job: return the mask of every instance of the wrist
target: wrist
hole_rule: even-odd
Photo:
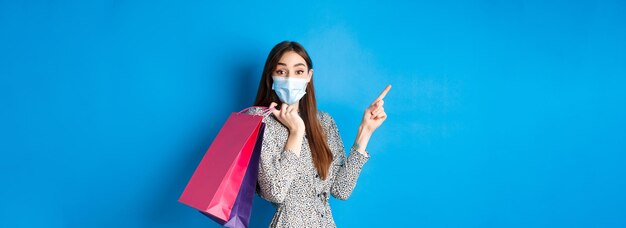
[[[353,146],[356,150],[357,151],[363,154],[366,154],[365,151],[366,148],[369,140],[372,134],[372,132],[368,130],[364,127],[360,126],[357,133],[355,141]]]
[[[362,135],[371,136],[373,132],[363,125],[360,125],[358,129],[358,135]]]
[[[289,131],[289,135],[292,135],[300,137],[304,136],[305,130],[303,129],[290,129]]]

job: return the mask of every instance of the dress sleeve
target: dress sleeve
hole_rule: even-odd
[[[292,152],[285,151],[285,144],[284,140],[278,139],[275,135],[274,125],[266,124],[261,149],[258,177],[258,184],[257,193],[263,198],[273,203],[279,204],[283,202],[292,182],[297,175],[297,168],[300,158]],[[264,122],[271,121],[266,118],[272,118],[268,116],[264,118]]]
[[[350,147],[350,152],[348,157],[346,158],[344,145],[337,126],[333,118],[327,114],[327,120],[330,124],[328,132],[329,132],[329,143],[333,144],[331,148],[336,148],[335,157],[331,166],[333,170],[332,172],[331,195],[340,200],[346,200],[351,194],[355,186],[363,166],[369,158],[369,153],[366,149],[367,156],[360,153],[354,147]]]

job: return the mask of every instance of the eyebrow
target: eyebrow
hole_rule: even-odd
[[[294,65],[294,67],[301,66],[307,67],[306,66],[304,63],[298,63]],[[288,66],[287,65],[287,64],[279,62],[278,65]]]

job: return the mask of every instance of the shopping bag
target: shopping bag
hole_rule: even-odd
[[[239,112],[231,114],[220,130],[200,162],[180,197],[178,201],[189,206],[212,216],[216,219],[225,222],[230,219],[230,215],[238,194],[255,146],[261,129],[263,116],[272,113],[266,108],[258,115],[251,115],[243,113],[247,108]]]
[[[249,227],[249,223],[252,210],[252,204],[256,187],[258,174],[260,156],[263,139],[263,135],[266,124],[262,124],[259,133],[256,144],[242,183],[235,202],[232,209],[229,220],[225,223],[222,221],[205,212],[198,211],[217,222],[227,227],[234,228],[245,228]]]

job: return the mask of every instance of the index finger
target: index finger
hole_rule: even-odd
[[[381,93],[374,101],[372,104],[374,104],[378,101],[383,99],[391,88],[391,85],[387,85],[386,87]]]

